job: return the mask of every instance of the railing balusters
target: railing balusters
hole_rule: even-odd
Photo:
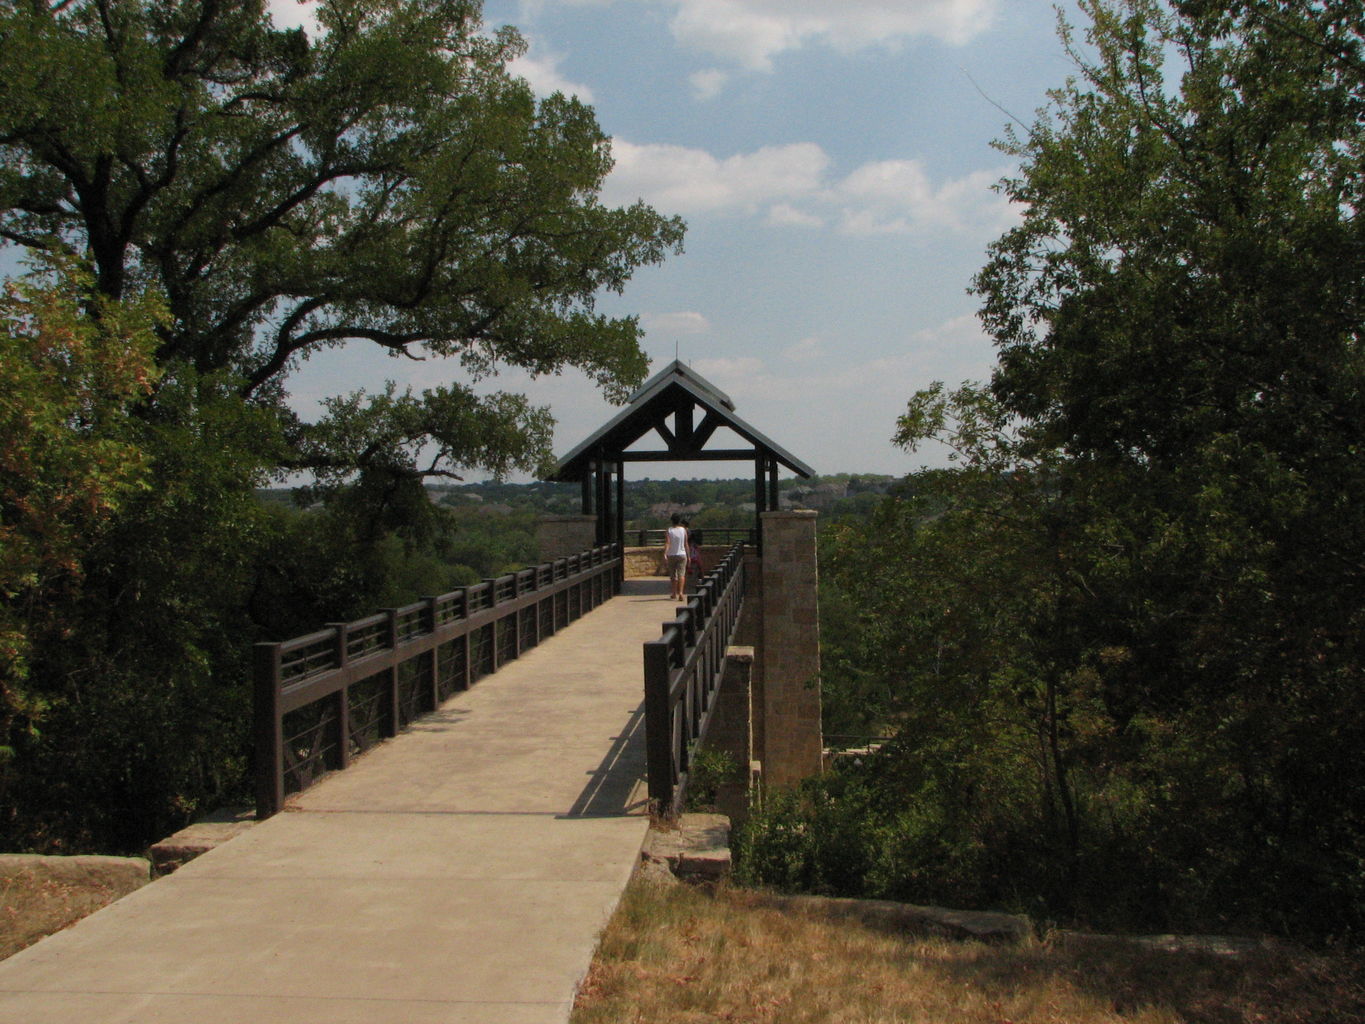
[[[370,730],[377,716],[379,736],[393,736],[404,727],[404,707],[409,716],[439,705],[444,645],[452,658],[463,647],[463,690],[469,687],[484,668],[475,660],[486,637],[488,661],[494,670],[501,662],[515,657],[618,592],[619,549],[614,545],[557,560],[350,623],[331,623],[327,630],[284,642],[256,644],[254,652],[254,719],[257,815],[263,819],[281,810],[286,793],[286,774],[293,776],[294,788],[304,788],[327,767],[345,768],[351,758],[351,687],[364,684],[365,697],[357,696],[357,742],[362,750],[375,740]],[[334,709],[297,733],[295,750],[285,752],[285,716],[318,705]],[[430,658],[425,672],[409,663],[424,657]],[[334,751],[329,741],[332,729],[337,733]],[[595,599],[584,600],[584,586]]]
[[[661,813],[678,813],[684,801],[693,748],[704,741],[724,665],[724,652],[737,625],[744,594],[743,543],[734,545],[716,569],[706,577],[696,594],[671,622],[664,623],[661,638],[644,644],[646,735],[649,798]]]

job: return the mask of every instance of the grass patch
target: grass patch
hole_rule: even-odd
[[[1043,943],[1002,946],[928,939],[879,931],[861,923],[771,908],[753,891],[724,887],[711,892],[644,879],[633,881],[606,930],[576,1003],[570,1024],[700,1024],[704,1022],[751,1022],[872,1024],[1261,1024],[1361,1024],[1365,1021],[1365,972],[1355,958],[1323,956],[1276,948],[1237,957],[1140,949],[1125,945],[1065,952]]]
[[[68,926],[115,900],[121,894],[104,885],[84,884],[46,877],[36,872],[20,872],[0,879],[0,959],[4,959],[44,937]]]

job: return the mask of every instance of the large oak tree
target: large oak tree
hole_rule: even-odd
[[[320,0],[317,33],[276,30],[259,0],[3,0],[0,4],[0,240],[67,270],[48,282],[96,322],[149,296],[159,307],[145,392],[118,404],[130,413],[117,433],[145,482],[90,530],[61,592],[48,588],[42,617],[17,608],[34,590],[0,592],[0,621],[23,622],[27,679],[19,690],[17,659],[0,659],[11,762],[0,773],[0,842],[46,849],[139,847],[239,785],[246,765],[247,655],[252,639],[278,638],[282,623],[362,614],[433,513],[421,483],[432,476],[535,468],[549,453],[551,417],[520,394],[496,391],[488,379],[505,367],[540,375],[577,367],[612,397],[622,397],[645,373],[636,318],[600,315],[594,301],[681,246],[683,224],[642,204],[614,209],[598,199],[612,154],[590,107],[560,94],[539,100],[507,67],[524,47],[515,30],[486,30],[478,0]],[[308,357],[344,346],[376,346],[398,358],[444,361],[443,384],[415,393],[376,381],[352,380],[308,423],[289,405],[289,375]],[[254,487],[289,473],[312,474],[329,511],[287,526],[254,499]],[[291,579],[335,578],[330,601],[288,590]],[[46,420],[78,429],[55,407]],[[0,530],[17,521],[5,505]]]
[[[171,317],[157,352],[158,362],[218,376],[243,400],[275,410],[289,443],[268,460],[289,469],[447,472],[462,464],[498,470],[533,466],[548,445],[547,420],[514,395],[478,398],[467,382],[333,407],[330,426],[297,423],[284,405],[289,371],[321,349],[363,342],[400,356],[451,358],[467,380],[509,365],[544,374],[578,366],[615,395],[637,382],[645,368],[635,319],[597,315],[593,300],[603,290],[620,290],[637,266],[657,262],[681,243],[682,225],[642,205],[610,209],[596,198],[611,164],[610,147],[588,106],[559,94],[540,101],[506,67],[523,49],[515,31],[485,32],[478,0],[327,0],[315,6],[321,32],[277,31],[258,0],[67,0],[0,4],[0,236],[23,247],[88,252],[100,294],[112,300],[148,283],[164,290]]]

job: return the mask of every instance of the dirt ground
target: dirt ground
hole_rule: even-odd
[[[7,957],[47,935],[66,927],[124,895],[136,886],[123,879],[108,877],[98,871],[74,871],[56,874],[36,864],[32,867],[12,866],[0,875],[0,959]]]

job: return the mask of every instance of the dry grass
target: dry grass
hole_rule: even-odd
[[[0,880],[0,960],[5,958],[46,936],[72,924],[116,899],[120,894],[105,886],[74,883],[41,876],[32,872],[22,872]]]
[[[925,939],[876,931],[863,924],[774,909],[750,892],[724,888],[712,893],[640,879],[633,883],[607,929],[576,1004],[571,1024],[699,1024],[703,1022],[838,1022],[842,1024],[1102,1024],[1253,1024],[1358,1024],[1365,1021],[1365,976],[1356,961],[1272,949],[1238,957],[1139,950],[1125,944],[1068,953],[1040,943],[1006,947]]]

